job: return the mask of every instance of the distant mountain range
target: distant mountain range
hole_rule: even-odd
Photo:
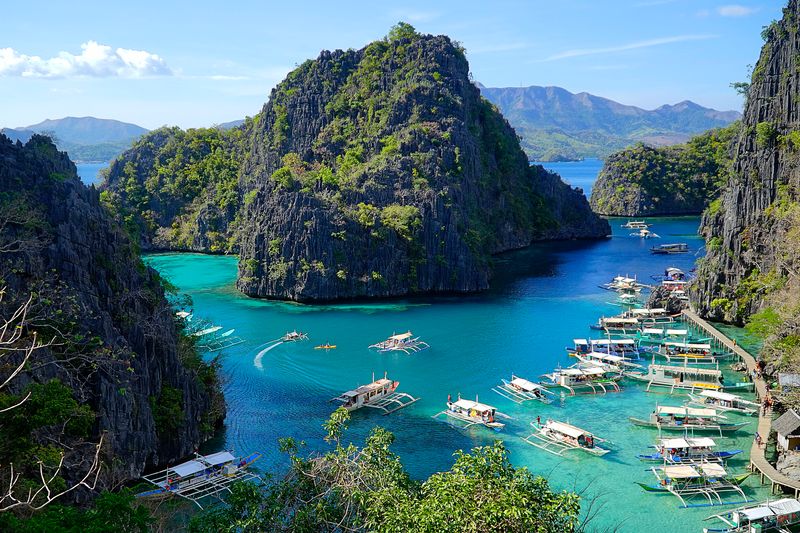
[[[478,84],[483,95],[498,107],[522,139],[522,147],[531,159],[541,161],[568,160],[590,157],[603,157],[638,142],[659,146],[684,142],[694,135],[716,127],[722,127],[740,118],[740,113],[733,111],[719,111],[686,101],[649,110],[623,104],[584,92],[575,94],[558,87],[489,88]],[[67,117],[18,128],[4,128],[0,131],[12,139],[26,142],[33,133],[45,133],[53,137],[59,149],[67,151],[74,162],[109,161],[121,153],[148,130],[135,124],[91,117]],[[224,130],[240,126],[245,120],[235,120],[216,125]]]
[[[590,157],[603,157],[638,142],[659,146],[684,142],[694,135],[712,128],[725,126],[741,117],[738,111],[719,111],[701,106],[691,101],[684,101],[674,105],[664,105],[653,110],[647,110],[583,92],[575,94],[559,87],[488,88],[478,84],[483,95],[498,107],[522,138],[523,148],[532,160],[566,160]]]
[[[132,142],[149,130],[137,125],[114,120],[91,117],[67,117],[53,120],[49,119],[33,125],[16,128],[4,128],[0,131],[13,140],[20,140],[26,143],[34,133],[42,133],[51,136],[60,150],[68,151],[71,159],[78,162],[95,161],[109,161],[130,146]]]

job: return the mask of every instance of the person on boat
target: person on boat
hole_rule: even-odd
[[[541,427],[541,421],[540,416],[537,416],[537,426]]]
[[[448,394],[447,401],[448,404],[452,403],[452,399],[451,394]]]

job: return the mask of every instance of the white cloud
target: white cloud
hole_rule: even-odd
[[[114,77],[133,78],[150,76],[173,75],[172,71],[160,56],[146,51],[121,48],[113,49],[109,46],[89,41],[81,45],[82,52],[78,55],[63,51],[50,58],[45,58],[23,54],[11,48],[0,48],[0,77],[53,78],[82,77]]]
[[[758,9],[739,5],[731,4],[733,5],[727,5],[717,8],[717,12],[720,16],[727,17],[740,17],[747,16],[756,12]]]
[[[570,58],[592,55],[607,54],[668,44],[691,41],[704,40],[716,38],[716,35],[680,35],[669,37],[659,38],[625,44],[616,46],[569,50],[555,54],[546,58],[541,61],[553,61]]]

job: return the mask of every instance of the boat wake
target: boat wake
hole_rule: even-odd
[[[254,359],[254,366],[260,370],[263,370],[262,359],[265,354],[274,348],[278,346],[284,342],[278,341],[262,350],[258,353]]]

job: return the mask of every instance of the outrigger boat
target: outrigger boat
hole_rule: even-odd
[[[309,338],[307,334],[302,332],[294,331],[288,332],[283,336],[279,339],[283,342],[295,342],[299,341],[308,340]]]
[[[650,391],[652,386],[667,387],[672,393],[675,389],[686,390],[718,390],[722,388],[722,372],[717,369],[709,369],[683,366],[682,367],[656,364],[649,364],[647,372],[631,371],[626,372],[625,376],[631,379],[648,383],[646,390]]]
[[[631,278],[627,276],[616,276],[610,282],[600,286],[602,289],[628,293],[638,293],[643,288],[647,286],[640,283],[635,278]]]
[[[537,401],[548,404],[554,400],[547,395],[554,396],[555,394],[547,389],[543,386],[532,382],[526,379],[518,377],[512,374],[510,382],[502,378],[502,384],[492,389],[496,393],[516,403],[521,404],[527,401]]]
[[[601,317],[596,324],[590,325],[590,329],[606,331],[607,333],[636,334],[641,328],[640,322],[637,318],[629,317]]]
[[[467,400],[463,399],[459,396],[457,401],[453,402],[448,396],[447,409],[433,416],[434,419],[444,415],[462,424],[464,429],[468,428],[474,425],[481,425],[499,432],[505,427],[505,424],[496,420],[499,417],[510,419],[511,417],[497,411],[496,408],[490,405],[479,403],[477,396],[475,401]]]
[[[675,322],[675,316],[668,313],[668,311],[664,308],[634,308],[620,315],[623,317],[638,319],[641,324],[646,325],[667,324]]]
[[[224,451],[208,455],[196,454],[195,459],[143,477],[147,481],[153,484],[158,488],[136,494],[137,498],[165,496],[173,494],[191,501],[201,508],[200,500],[205,497],[215,495],[223,491],[230,492],[230,485],[239,481],[258,480],[258,476],[246,470],[250,465],[261,457],[261,453],[254,453],[247,456],[238,458],[228,451]]]
[[[684,438],[672,438],[660,439],[654,447],[657,452],[650,454],[638,454],[639,460],[661,462],[672,464],[684,463],[696,461],[724,461],[744,451],[740,449],[725,451],[715,451],[716,444],[713,439],[706,437],[686,437]]]
[[[659,282],[667,280],[676,281],[683,281],[687,280],[687,276],[684,271],[678,268],[674,267],[668,267],[665,271],[663,275],[652,275],[651,278],[655,281],[659,281]]]
[[[652,238],[660,238],[660,236],[646,228],[640,228],[639,231],[630,233],[630,236],[640,237],[645,239]]]
[[[573,339],[573,348],[567,347],[566,350],[569,355],[573,356],[595,352],[604,353],[626,357],[627,356],[639,356],[639,350],[635,339],[626,338],[622,339]]]
[[[418,337],[414,337],[410,330],[405,333],[399,334],[394,334],[386,340],[369,346],[370,349],[376,349],[380,352],[401,351],[407,354],[424,350],[430,347],[427,343],[423,341]]]
[[[670,244],[663,244],[659,246],[651,248],[651,253],[659,255],[668,255],[684,253],[688,253],[689,249],[687,243],[672,243]]]
[[[369,384],[360,386],[355,389],[346,392],[328,401],[341,403],[341,406],[349,411],[353,411],[365,407],[380,409],[386,415],[408,406],[419,400],[409,394],[396,391],[400,381],[393,381],[387,378],[386,373],[382,379],[375,380],[373,375],[373,381]]]
[[[543,424],[532,421],[531,426],[536,430],[523,440],[528,443],[547,452],[560,456],[568,450],[581,450],[599,456],[607,454],[611,450],[597,446],[598,442],[608,442],[603,439],[595,436],[590,432],[569,424],[549,419]]]
[[[541,375],[548,381],[540,381],[540,384],[548,388],[555,387],[560,387],[568,390],[571,396],[579,392],[592,394],[601,393],[605,393],[611,391],[619,393],[620,389],[617,383],[622,376],[619,375],[608,377],[608,371],[602,367],[594,366],[581,367],[577,366],[574,366],[563,369],[556,369],[552,373]]]
[[[746,400],[736,395],[724,392],[709,390],[705,390],[697,394],[689,393],[690,400],[686,405],[694,405],[713,408],[720,411],[727,412],[736,412],[747,415],[757,415],[759,411],[760,405],[756,402]]]
[[[748,472],[743,474],[733,475],[729,474],[722,465],[716,462],[679,465],[666,465],[655,467],[651,469],[657,480],[657,484],[636,483],[646,491],[653,493],[670,493],[676,496],[684,508],[720,505],[730,505],[749,501],[739,485],[752,474]],[[724,501],[721,494],[727,492],[732,492],[740,496],[743,500],[731,502]],[[697,504],[687,503],[688,498],[703,497],[703,503]]]
[[[784,498],[779,500],[763,502],[755,505],[739,508],[728,513],[710,516],[704,520],[716,519],[724,523],[726,527],[718,528],[704,528],[703,533],[725,533],[786,532],[791,531],[792,526],[800,525],[800,501],[792,498]]]
[[[700,432],[711,431],[718,432],[721,436],[723,432],[733,432],[743,428],[747,423],[720,422],[727,417],[718,413],[714,409],[679,406],[657,406],[647,420],[634,417],[628,417],[634,425],[657,428],[661,431],[685,431]]]
[[[644,228],[645,229],[652,225],[647,223],[643,220],[628,220],[626,223],[621,225],[620,227],[626,229],[640,229]]]
[[[641,369],[643,367],[622,356],[598,352],[592,352],[583,354],[575,354],[576,358],[587,366],[597,366],[604,369],[608,372],[621,374],[627,369],[636,368]]]
[[[198,341],[197,346],[198,348],[207,352],[216,352],[235,346],[244,342],[242,338],[233,335],[235,329],[230,329],[218,335],[212,334],[202,338]]]
[[[678,363],[683,363],[684,367],[690,364],[703,365],[714,365],[718,364],[719,359],[728,356],[727,354],[717,354],[713,352],[710,344],[706,343],[692,343],[684,342],[666,341],[661,344],[659,348],[654,354],[665,359],[670,363],[674,361]]]

